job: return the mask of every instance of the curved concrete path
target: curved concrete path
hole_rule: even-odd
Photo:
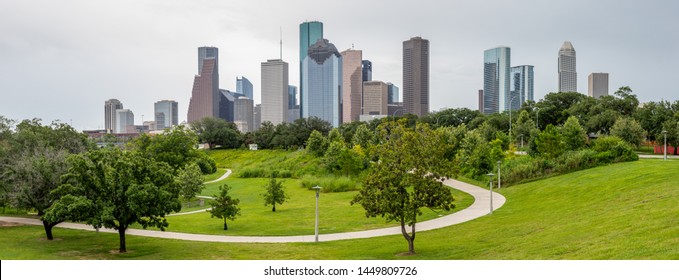
[[[418,232],[441,228],[461,223],[481,217],[490,213],[490,191],[486,189],[452,179],[447,179],[444,184],[473,196],[475,200],[473,204],[467,208],[452,214],[442,217],[422,222],[418,222],[416,227]],[[218,242],[257,243],[315,242],[315,235],[291,236],[228,236],[171,232],[133,229],[128,229],[126,234],[131,235],[151,237],[195,241]],[[328,241],[365,238],[401,234],[400,226],[387,228],[370,230],[319,235],[319,241]],[[40,220],[30,218],[4,217],[0,216],[0,221],[43,226]],[[63,222],[56,227],[94,231],[90,225]],[[492,194],[494,210],[500,208],[506,201],[505,197],[497,193]],[[109,229],[100,229],[101,232],[117,233],[116,231]]]
[[[232,171],[233,170],[227,169],[226,168],[226,172],[222,176],[217,179],[211,181],[205,182],[202,184],[207,184],[217,182],[225,179],[231,175]]]

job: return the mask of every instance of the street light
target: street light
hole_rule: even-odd
[[[664,135],[664,160],[667,160],[667,132],[669,131],[663,130],[662,132]]]
[[[318,242],[319,240],[319,195],[321,187],[317,186],[316,186],[312,188],[316,190],[316,201],[315,220],[315,242]]]
[[[395,116],[397,112],[405,110],[402,108],[395,110],[392,115],[392,117],[395,121]]]
[[[489,176],[489,181],[490,185],[489,190],[490,188],[490,211],[491,215],[493,211],[493,194],[492,190],[493,186],[492,184],[493,180],[493,176],[496,175],[492,173],[488,173],[487,176]]]
[[[502,188],[501,187],[501,160],[499,160],[497,161],[498,167],[498,189]]]

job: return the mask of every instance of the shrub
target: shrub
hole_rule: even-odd
[[[211,174],[217,171],[216,163],[213,158],[205,157],[203,158],[199,158],[196,162],[196,163],[200,169],[203,174]]]
[[[239,177],[242,178],[288,178],[292,177],[292,172],[288,170],[274,170],[262,168],[245,168],[239,172]]]
[[[593,149],[598,152],[602,154],[597,157],[606,162],[613,162],[630,161],[637,160],[638,156],[634,152],[631,146],[621,138],[614,136],[606,136],[598,139],[594,142]]]
[[[307,189],[311,190],[313,187],[318,186],[322,187],[321,192],[327,193],[330,192],[342,192],[359,190],[361,188],[361,184],[353,180],[349,177],[344,176],[334,177],[318,177],[304,176],[301,181],[301,186]]]

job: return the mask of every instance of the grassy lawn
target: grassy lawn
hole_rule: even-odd
[[[31,226],[0,227],[0,259],[674,259],[679,259],[679,183],[676,179],[679,161],[642,160],[594,168],[501,189],[509,201],[492,215],[458,225],[431,231],[418,233],[415,243],[417,254],[413,256],[400,256],[407,248],[406,242],[399,236],[317,243],[267,244],[238,244],[193,242],[128,236],[128,254],[118,254],[108,252],[117,248],[117,235],[55,228],[55,236],[61,240],[45,242],[41,227]]]
[[[305,174],[310,174],[316,176],[328,175],[326,170],[321,163],[321,159],[309,154],[302,150],[292,152],[283,150],[262,150],[252,151],[243,149],[237,150],[232,149],[228,150],[214,150],[208,151],[209,156],[216,161],[218,168],[227,168],[232,169],[235,173],[235,177],[239,176],[238,172],[248,169],[259,169],[283,171],[288,171],[292,173],[293,177],[300,178]]]

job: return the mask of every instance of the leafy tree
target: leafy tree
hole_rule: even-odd
[[[350,142],[353,145],[359,145],[364,148],[368,148],[371,144],[375,142],[375,137],[373,133],[369,130],[367,125],[365,124],[361,124],[361,125],[357,127]]]
[[[514,125],[512,130],[512,134],[514,134],[514,139],[520,143],[522,137],[527,144],[530,138],[531,140],[531,135],[537,135],[538,131],[535,125],[535,123],[530,117],[529,113],[526,111],[521,111]]]
[[[599,113],[594,113],[594,115],[590,117],[588,123],[587,122],[588,131],[596,133],[609,134],[611,128],[614,124],[616,120],[620,117],[620,113],[616,111],[609,109],[604,110]]]
[[[241,146],[242,142],[242,138],[236,125],[219,118],[209,117],[204,118],[204,119],[191,123],[191,126],[198,136],[201,143],[207,143],[212,150],[216,145],[220,145],[225,148],[237,148]]]
[[[648,132],[649,140],[665,140],[662,138],[656,138],[657,135],[661,135],[663,124],[668,120],[672,119],[674,114],[671,103],[667,101],[662,101],[658,102],[649,102],[642,105],[635,113],[634,117],[640,124],[643,129]],[[674,103],[679,104],[679,100]]]
[[[224,230],[229,230],[226,222],[227,219],[234,221],[236,217],[240,215],[240,209],[238,205],[240,201],[231,197],[228,192],[231,189],[225,184],[219,187],[220,192],[218,196],[211,203],[212,208],[207,212],[211,212],[211,217],[221,218],[224,222]]]
[[[327,138],[323,136],[320,132],[314,130],[311,134],[307,141],[307,151],[308,151],[317,156],[320,157],[324,155],[329,146],[329,142]]]
[[[477,110],[473,110],[466,108],[456,108],[454,109],[447,109],[434,113],[430,114],[427,119],[429,123],[433,125],[444,126],[451,126],[456,127],[460,125],[465,124],[469,125],[473,120],[481,116],[483,114]]]
[[[264,186],[265,191],[262,195],[265,201],[264,206],[272,205],[272,212],[276,212],[276,204],[282,205],[288,198],[286,194],[283,186],[281,181],[277,181],[273,175],[268,184]]]
[[[562,137],[556,127],[550,124],[540,133],[535,141],[537,146],[537,150],[539,153],[541,155],[548,158],[555,158],[559,156],[563,151],[563,146]]]
[[[132,142],[131,148],[140,152],[146,156],[168,164],[177,172],[185,167],[186,165],[208,157],[205,153],[195,148],[198,142],[198,137],[194,132],[181,125],[166,130],[161,134],[150,136],[146,134],[142,134]]]
[[[297,141],[296,134],[295,136],[292,126],[294,125],[287,123],[282,123],[275,126],[274,135],[271,142],[272,147],[282,148],[289,149],[298,146]]]
[[[166,163],[156,161],[137,152],[124,151],[114,148],[104,148],[86,153],[71,156],[68,161],[70,164],[69,173],[64,176],[65,182],[55,192],[61,195],[60,199],[53,204],[45,215],[45,220],[52,222],[63,220],[82,221],[97,228],[103,227],[110,228],[118,231],[120,244],[119,252],[126,252],[126,245],[125,234],[128,227],[136,222],[144,227],[157,227],[163,230],[169,225],[166,219],[167,214],[181,210],[179,199],[179,190],[172,174],[172,168]]]
[[[456,160],[459,164],[461,173],[472,178],[478,178],[485,175],[493,168],[494,164],[489,153],[490,148],[488,143],[481,135],[477,128],[477,130],[473,130],[467,133],[464,139],[462,140],[460,149],[456,157]]]
[[[646,137],[646,132],[637,121],[630,117],[622,117],[617,119],[615,123],[611,129],[611,135],[619,137],[635,147],[639,147]]]
[[[343,138],[338,128],[333,128],[330,132],[328,136],[328,138],[331,143],[334,142],[344,142]]]
[[[325,155],[324,161],[328,170],[334,173],[339,173],[348,176],[357,174],[364,169],[364,161],[365,157],[360,146],[356,146],[356,149],[350,149],[341,141],[335,141],[331,143]]]
[[[365,209],[367,217],[381,216],[386,218],[387,222],[396,221],[400,223],[402,235],[408,243],[408,254],[415,254],[414,242],[416,235],[417,216],[421,215],[421,208],[429,208],[435,210],[451,210],[454,206],[451,190],[442,184],[443,177],[452,175],[453,165],[443,158],[445,152],[441,138],[438,132],[430,130],[427,125],[420,125],[415,129],[407,128],[404,123],[388,123],[382,125],[379,131],[380,138],[387,139],[383,144],[377,145],[375,151],[380,160],[373,164],[365,180],[364,186],[354,198],[352,204],[358,203]]]
[[[667,131],[666,137],[668,146],[676,147],[679,146],[679,122],[673,119],[670,119],[663,123],[661,132],[656,136],[656,143],[659,145],[664,145],[665,138],[665,134],[662,133],[662,130]],[[676,154],[676,148],[675,151]]]
[[[263,121],[259,129],[253,133],[254,142],[258,145],[258,148],[263,149],[268,149],[273,148],[272,141],[275,135],[275,126],[269,121]]]
[[[568,109],[574,105],[583,101],[586,97],[585,95],[575,92],[560,92],[558,93],[549,93],[541,100],[536,105],[536,110],[539,109],[539,118],[538,123],[540,128],[543,128],[550,124],[555,125],[559,125],[564,123],[570,115]]]
[[[572,116],[567,119],[564,125],[560,130],[560,133],[562,136],[564,147],[567,150],[578,150],[584,148],[587,140],[587,135],[585,131],[580,124],[576,116]]]
[[[176,182],[179,186],[180,195],[186,200],[188,201],[192,199],[204,189],[204,185],[203,184],[204,180],[203,175],[200,168],[195,162],[191,164],[187,164],[185,168],[181,169],[176,177]]]

